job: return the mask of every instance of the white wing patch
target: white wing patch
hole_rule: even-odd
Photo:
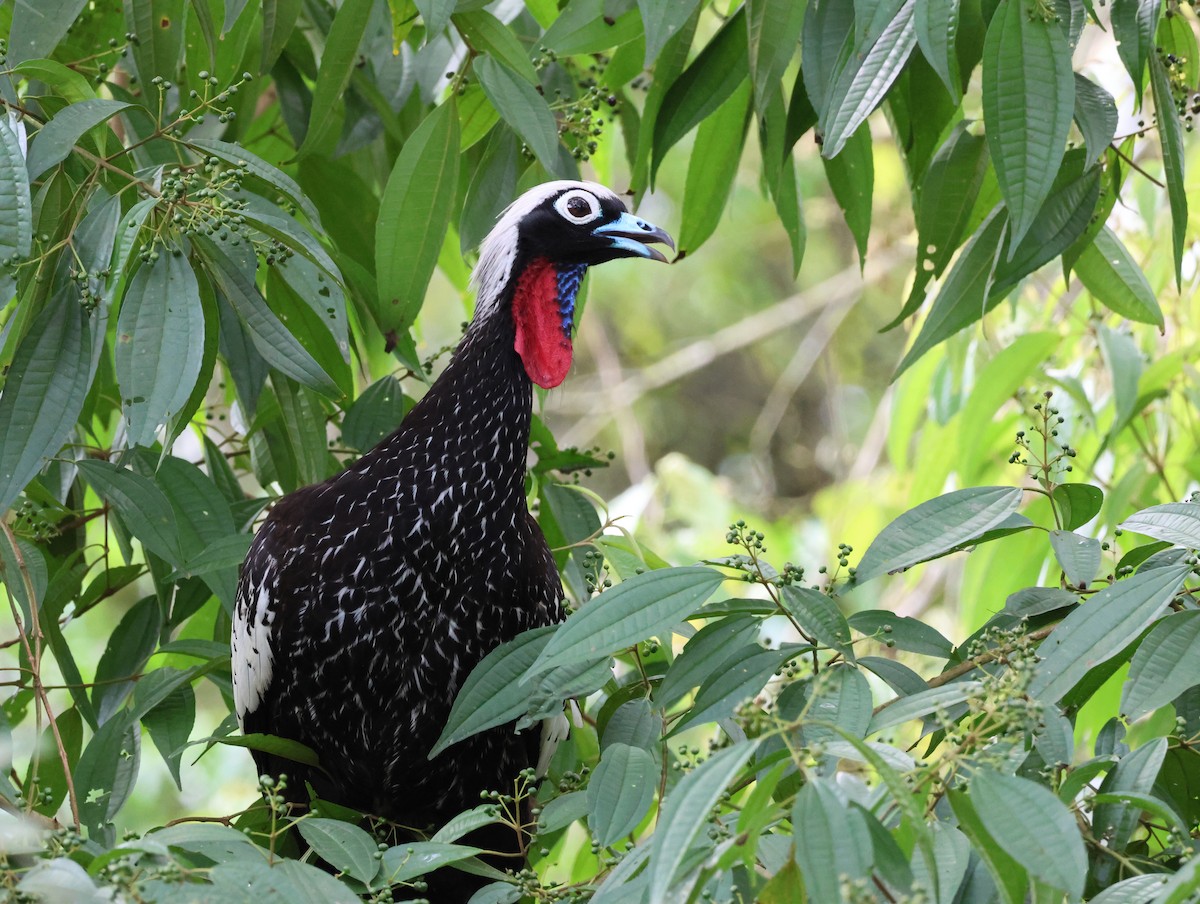
[[[270,582],[267,575],[255,589],[247,589],[246,598],[239,599],[231,635],[232,657],[232,673],[235,705],[239,726],[244,728],[244,717],[258,708],[271,681],[273,668],[273,652],[271,646],[271,624],[274,614],[270,604]],[[248,620],[249,597],[253,597],[253,620]]]
[[[609,188],[594,182],[570,180],[559,180],[540,184],[517,198],[499,217],[496,224],[481,243],[478,262],[472,274],[471,281],[477,292],[476,317],[486,313],[497,304],[502,290],[509,280],[518,250],[518,228],[521,220],[549,198],[571,189],[584,189],[599,198],[620,199]]]

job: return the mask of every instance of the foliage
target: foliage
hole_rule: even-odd
[[[828,0],[499,2],[232,0],[48,0],[0,7],[6,41],[0,126],[0,509],[0,567],[14,620],[11,693],[0,712],[5,890],[86,900],[114,887],[133,900],[383,900],[419,894],[421,876],[452,863],[485,870],[461,838],[479,825],[537,819],[529,869],[502,874],[476,900],[1051,901],[1194,901],[1200,882],[1192,842],[1200,825],[1195,590],[1200,504],[1171,489],[1198,476],[1187,303],[1159,303],[1194,278],[1184,166],[1200,57],[1189,3],[1066,0]],[[800,201],[813,181],[803,148],[819,146],[821,173],[865,266],[871,264],[877,135],[887,119],[902,164],[918,251],[910,292],[890,327],[916,319],[897,377],[887,454],[912,495],[907,506],[868,491],[873,540],[859,559],[842,543],[832,570],[768,562],[765,534],[736,519],[726,536],[733,553],[671,568],[571,483],[603,459],[559,444],[539,423],[530,489],[576,608],[562,628],[522,636],[496,650],[468,680],[440,744],[506,721],[537,721],[576,699],[579,720],[541,785],[526,777],[419,843],[389,846],[333,804],[290,813],[273,776],[240,814],[190,813],[118,841],[148,735],[177,785],[196,780],[191,750],[257,745],[308,762],[320,754],[277,738],[237,735],[229,713],[228,613],[253,524],[273,497],[331,474],[389,432],[441,358],[423,301],[443,281],[468,298],[466,254],[523,187],[588,167],[603,182],[680,195],[681,256],[693,256],[719,228],[753,122],[760,179],[796,273],[809,238]],[[964,585],[975,631],[955,645],[933,623],[894,612],[910,567],[925,575],[975,549]],[[1155,112],[1123,137],[1114,96],[1071,64],[1071,51],[1103,26],[1120,42],[1111,53]],[[1144,272],[1121,220],[1127,207],[1171,236]],[[1013,341],[979,345],[972,325],[1012,298]],[[990,458],[1019,426],[1009,480],[987,485]],[[1031,293],[1057,259],[1064,277],[1048,316]],[[1147,366],[1150,327],[1172,330]]]

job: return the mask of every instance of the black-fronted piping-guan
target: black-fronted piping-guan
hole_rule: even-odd
[[[523,194],[504,212],[481,246],[473,281],[477,294],[475,315],[445,370],[392,434],[339,475],[281,497],[259,529],[241,571],[232,630],[232,686],[242,731],[293,738],[318,752],[323,772],[255,751],[260,774],[288,773],[290,793],[306,801],[305,782],[322,798],[417,829],[426,829],[479,802],[481,790],[511,788],[517,774],[538,760],[539,730],[516,733],[511,724],[480,733],[428,760],[463,680],[489,651],[523,631],[561,621],[562,586],[549,547],[526,505],[525,486],[533,384],[557,387],[571,366],[574,299],[586,267],[621,257],[667,260],[650,242],[672,243],[666,232],[628,212],[618,195],[593,182],[559,181],[540,185]],[[447,892],[432,900],[456,900],[460,891]]]

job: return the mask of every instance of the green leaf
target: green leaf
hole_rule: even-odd
[[[1076,483],[1057,484],[1051,495],[1066,530],[1075,530],[1090,521],[1100,510],[1103,503],[1104,495],[1101,489],[1090,484]]]
[[[92,701],[101,723],[106,722],[123,704],[126,696],[133,687],[142,669],[156,648],[162,628],[162,617],[158,601],[154,596],[144,598],[127,611],[109,637],[96,671],[96,683],[92,693]]]
[[[793,584],[782,587],[780,603],[803,629],[819,641],[840,653],[849,662],[855,661],[850,634],[850,625],[834,600],[827,595],[811,588]]]
[[[136,722],[132,722],[125,713],[120,713],[101,725],[85,748],[73,773],[74,788],[78,799],[80,819],[93,833],[98,833],[113,820],[131,793],[140,766],[140,730]]]
[[[638,7],[641,14],[645,37],[645,45],[644,68],[650,68],[667,42],[684,26],[699,4],[699,0],[638,0]]]
[[[1084,165],[1087,169],[1097,162],[1111,144],[1118,124],[1118,114],[1114,99],[1106,90],[1079,73],[1075,73],[1075,104],[1073,118],[1084,138],[1087,151]]]
[[[429,753],[430,759],[453,744],[488,728],[512,721],[524,713],[534,689],[518,680],[529,670],[552,636],[556,626],[547,626],[526,632],[494,649],[473,669],[460,689],[441,735]]]
[[[651,709],[649,700],[643,697],[638,697],[620,705],[604,724],[598,726],[601,733],[601,752],[616,743],[628,744],[652,752],[658,744],[663,724],[661,715],[656,715]]]
[[[804,722],[802,736],[806,744],[824,743],[838,735],[848,738],[863,738],[871,723],[873,701],[870,685],[862,670],[841,662],[826,668],[814,682],[805,702]]]
[[[1001,848],[1040,881],[1075,898],[1082,895],[1088,868],[1087,856],[1074,816],[1048,789],[1030,780],[981,768],[973,776],[969,789],[979,820]],[[1037,814],[1037,831],[1030,831],[1030,814]]]
[[[1148,626],[1157,619],[1190,572],[1187,566],[1174,565],[1139,573],[1107,587],[1068,615],[1039,649],[1040,661],[1029,688],[1029,694],[1046,702],[1055,702],[1077,685],[1091,669],[1117,655]]]
[[[436,843],[450,843],[455,841],[478,828],[499,822],[502,817],[491,804],[482,804],[477,807],[459,814],[442,825],[430,840]]]
[[[653,803],[657,787],[659,771],[652,754],[641,748],[621,743],[616,743],[605,748],[598,765],[593,772],[587,787],[588,825],[600,846],[609,846],[634,829],[646,815]]]
[[[992,18],[985,42],[983,60],[983,107],[986,132],[992,160],[1012,224],[1010,259],[1049,194],[1059,168],[1072,120],[1075,86],[1067,40],[1057,23],[1031,14],[1022,0],[1005,0]]]
[[[1163,327],[1163,315],[1154,293],[1142,271],[1118,237],[1105,225],[1097,234],[1093,242],[1083,247],[1075,263],[1074,270],[1083,284],[1095,298],[1115,313],[1133,320]]]
[[[1162,61],[1156,53],[1150,55],[1151,82],[1162,152],[1164,170],[1171,216],[1176,285],[1182,288],[1182,263],[1187,234],[1188,212],[1187,194],[1184,178],[1184,158],[1183,134],[1168,73]]]
[[[756,638],[761,624],[759,619],[749,616],[732,616],[711,621],[687,641],[682,651],[671,664],[655,694],[655,703],[662,709],[668,709],[692,689],[705,681],[720,664],[726,651],[742,647]]]
[[[560,13],[541,38],[540,43],[562,56],[597,53],[635,40],[642,32],[640,16],[625,3],[621,7],[625,12],[613,19],[604,0],[571,0]]]
[[[829,780],[822,777],[813,777],[800,789],[792,813],[792,821],[797,840],[794,853],[804,879],[804,886],[810,901],[841,901],[842,878],[864,881],[871,875],[873,857],[870,833],[864,814],[859,810],[851,808],[844,796]]]
[[[455,200],[458,172],[458,122],[453,103],[436,107],[405,143],[388,179],[382,198],[375,240],[379,305],[376,316],[381,330],[386,334],[406,331],[412,324],[421,306],[451,219]],[[475,64],[477,73],[491,66],[513,84],[525,84],[498,64],[484,57]]]
[[[711,115],[701,122],[688,166],[681,219],[679,246],[681,255],[694,252],[712,235],[725,208],[736,177],[749,121],[751,87],[749,82],[742,82],[734,93]]]
[[[823,157],[830,158],[837,156],[854,133],[858,131],[870,113],[880,104],[906,64],[916,43],[914,20],[915,0],[907,0],[896,9],[896,0],[886,0],[876,7],[869,25],[863,32],[829,90],[821,118],[825,134],[821,152]]]
[[[850,54],[854,35],[856,9],[853,3],[831,2],[819,2],[806,12],[802,33],[801,63],[806,94],[823,119],[827,106],[827,97],[837,73]]]
[[[474,61],[473,67],[485,94],[503,118],[522,138],[545,168],[562,179],[569,175],[560,161],[565,152],[559,140],[556,121],[543,96],[532,86],[508,69],[487,56]]]
[[[185,36],[185,0],[123,0],[126,30],[138,36],[131,49],[140,82],[144,89],[143,102],[150,109],[157,107],[158,89],[151,84],[154,77],[161,76],[164,80],[175,81]]]
[[[539,832],[554,832],[567,827],[572,823],[585,818],[588,813],[587,793],[583,791],[565,793],[550,800],[543,808],[537,823]]]
[[[12,66],[25,60],[49,57],[80,15],[89,0],[32,0],[13,5],[8,41],[8,65]]]
[[[1098,330],[1102,355],[1111,376],[1114,419],[1109,431],[1109,436],[1115,436],[1126,426],[1135,412],[1139,395],[1138,388],[1143,368],[1143,361],[1140,351],[1130,335],[1113,331],[1102,325]]]
[[[290,739],[262,733],[249,733],[240,735],[215,736],[191,741],[192,745],[203,743],[207,744],[216,743],[255,750],[315,768],[321,768],[320,761],[317,753],[302,743]]]
[[[987,831],[973,803],[973,796],[966,791],[954,789],[948,792],[947,796],[960,828],[971,839],[973,849],[985,863],[1004,904],[1025,904],[1029,881],[1029,877],[1021,862],[1009,856],[1003,847]]]
[[[201,371],[205,322],[197,281],[191,267],[179,251],[168,247],[162,250],[157,260],[141,266],[135,274],[125,294],[117,324],[115,363],[123,410],[127,422],[130,445],[151,446],[155,441],[158,430],[179,412],[190,396]]]
[[[80,413],[94,373],[92,342],[87,314],[67,290],[52,296],[16,349],[0,399],[0,511],[7,510],[22,490],[64,443]]]
[[[302,0],[263,0],[262,9],[263,34],[262,39],[262,55],[259,72],[264,74],[270,72],[286,45],[295,27],[302,4]]]
[[[931,279],[942,274],[962,240],[987,169],[988,158],[986,138],[971,134],[965,121],[958,124],[937,151],[922,177],[916,219],[918,235],[918,250],[916,274],[911,292],[900,313],[882,331],[891,330],[920,308],[925,298],[925,291]]]
[[[416,6],[420,13],[426,29],[427,40],[432,38],[441,33],[449,22],[456,5],[455,0],[415,0]]]
[[[1100,792],[1106,794],[1147,794],[1151,792],[1162,769],[1168,746],[1167,738],[1156,738],[1123,756],[1118,764],[1106,776],[1100,787]],[[1121,802],[1100,802],[1094,809],[1092,823],[1096,831],[1102,834],[1111,850],[1123,853],[1128,847],[1138,824],[1142,808]],[[1107,884],[1117,877],[1117,869],[1100,864],[1096,870],[1096,878],[1102,884]]]
[[[881,532],[864,554],[856,570],[857,583],[862,583],[886,573],[899,571],[943,553],[982,534],[1000,523],[1017,509],[1021,502],[1022,492],[1018,487],[976,487],[952,492],[923,503],[896,519]]]
[[[985,312],[990,287],[1008,224],[1007,216],[1001,208],[992,212],[980,226],[956,261],[945,279],[918,335],[893,375],[893,381],[928,351],[948,337],[981,318]]]
[[[337,137],[335,130],[345,111],[345,104],[342,98],[358,57],[358,49],[363,37],[373,4],[373,0],[345,0],[339,6],[328,32],[312,97],[310,118],[303,142],[297,152],[297,157],[304,157],[315,152],[322,153],[330,151]]]
[[[1193,503],[1169,503],[1143,509],[1126,519],[1121,526],[1124,530],[1140,534],[1190,549],[1200,549],[1200,505]]]
[[[286,901],[290,904],[358,904],[360,898],[345,885],[315,866],[295,860],[278,859],[272,864],[257,858],[250,860],[240,860],[233,862],[220,862],[210,870],[208,877],[220,900],[260,901],[273,903]]]
[[[382,868],[376,880],[376,885],[382,883],[388,885],[407,882],[447,865],[473,857],[481,852],[480,848],[454,844],[429,842],[400,843],[383,852]]]
[[[1172,701],[1184,691],[1200,683],[1200,658],[1193,654],[1200,646],[1200,611],[1184,611],[1167,616],[1153,628],[1138,647],[1131,661],[1128,679],[1122,687],[1120,712],[1131,722]]]
[[[29,255],[32,244],[32,207],[28,174],[21,148],[21,141],[8,115],[0,117],[0,261],[6,261],[13,257],[24,258]],[[0,276],[0,288],[8,287],[3,294],[6,302],[12,286],[11,276]]]
[[[96,98],[96,93],[92,86],[82,74],[56,61],[48,59],[30,59],[12,67],[13,71],[41,81],[52,88],[68,101],[72,103]]]
[[[702,121],[717,110],[739,87],[743,78],[748,76],[748,46],[745,7],[741,7],[729,19],[669,88],[653,126],[653,153],[650,170],[651,184],[668,150]]]
[[[735,779],[757,749],[758,741],[744,741],[710,756],[705,762],[682,778],[663,802],[660,816],[651,844],[649,875],[649,899],[656,901],[666,900],[666,893],[690,847],[707,824],[709,814],[725,790]]]
[[[538,76],[526,50],[512,32],[490,12],[482,9],[456,14],[453,18],[456,27],[474,50],[487,54],[536,88],[539,84]]]
[[[182,782],[180,773],[182,756],[195,721],[196,704],[194,690],[187,683],[176,686],[141,719],[178,788],[182,791]],[[135,702],[142,687],[148,679],[172,670],[158,669],[141,681],[135,689]]]
[[[962,94],[960,70],[956,45],[960,17],[959,0],[916,0],[914,15],[914,25],[917,43],[926,59],[942,81],[956,104],[960,102]]]
[[[222,294],[244,324],[257,351],[268,364],[298,382],[335,399],[342,397],[336,383],[287,329],[265,303],[251,275],[244,273],[215,241],[197,236],[193,240],[207,271]]]
[[[1136,105],[1140,107],[1146,63],[1154,57],[1154,36],[1162,4],[1161,0],[1123,0],[1112,4],[1110,20],[1119,56],[1135,86]]]
[[[898,698],[885,706],[873,715],[866,734],[871,735],[911,720],[921,718],[941,709],[945,709],[965,701],[982,690],[982,684],[977,681],[960,681]]]
[[[1154,898],[1155,893],[1167,884],[1167,876],[1157,873],[1142,875],[1134,876],[1110,886],[1091,900],[1091,904],[1143,904],[1143,902],[1154,900],[1156,904],[1161,904],[1162,899]],[[1187,898],[1179,898],[1177,904],[1182,904]],[[1191,890],[1200,890],[1200,883]]]
[[[901,617],[888,610],[862,610],[851,615],[848,620],[852,628],[865,636],[874,637],[878,640],[891,642],[900,649],[940,658],[951,658],[954,654],[954,645],[932,626],[911,617]]]
[[[797,50],[804,16],[804,5],[790,0],[747,0],[747,32],[749,44],[749,70],[754,88],[755,106],[760,112],[769,109],[771,94],[780,90],[780,81]]]
[[[394,377],[389,375],[382,378],[366,389],[346,411],[342,424],[342,439],[345,444],[364,454],[397,429],[406,409],[406,401],[400,382]]]
[[[873,145],[868,124],[864,124],[847,139],[841,152],[835,157],[822,159],[830,187],[854,238],[859,255],[860,265],[864,267],[871,224],[874,177]]]
[[[83,135],[91,129],[133,105],[106,99],[92,99],[74,103],[62,110],[47,122],[35,135],[30,144],[29,153],[26,163],[30,181],[35,180],[46,171],[66,158]]]
[[[778,649],[765,650],[757,644],[752,643],[728,653],[716,668],[700,686],[694,704],[684,717],[676,723],[672,730],[672,735],[698,723],[712,722],[731,717],[739,704],[758,695],[770,679],[789,661],[811,650],[809,645],[786,644]]]
[[[555,667],[584,659],[593,660],[611,654],[648,638],[661,635],[683,620],[706,600],[724,580],[724,576],[713,569],[701,566],[687,566],[650,571],[633,577],[585,603],[560,625],[525,676],[524,680]]]
[[[1065,530],[1051,530],[1049,536],[1050,542],[1056,558],[1066,577],[1068,584],[1075,587],[1084,588],[1095,578],[1100,569],[1102,555],[1100,541],[1094,538],[1087,537]]]
[[[380,870],[381,861],[377,859],[378,846],[374,838],[357,825],[333,819],[310,816],[296,823],[299,833],[318,855],[337,870],[363,882],[369,883]]]
[[[181,564],[182,556],[174,511],[162,491],[154,482],[132,471],[118,467],[106,461],[86,459],[77,462],[80,473],[102,499],[106,501],[115,509],[130,532],[151,552],[177,567]]]

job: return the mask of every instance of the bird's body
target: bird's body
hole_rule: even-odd
[[[561,584],[550,551],[525,502],[525,477],[531,414],[531,382],[557,386],[570,364],[574,296],[585,266],[620,256],[663,257],[629,236],[634,228],[646,241],[668,240],[660,230],[631,217],[612,193],[591,183],[549,183],[517,200],[485,241],[475,279],[479,292],[475,318],[443,374],[393,434],[339,475],[280,499],[260,529],[241,572],[232,635],[235,700],[242,729],[296,739],[318,752],[321,772],[255,752],[261,773],[288,773],[292,793],[303,799],[306,781],[318,796],[422,830],[478,803],[480,790],[511,788],[517,773],[537,761],[538,730],[517,734],[510,725],[483,732],[428,760],[462,681],[490,649],[528,629],[560,621]]]

